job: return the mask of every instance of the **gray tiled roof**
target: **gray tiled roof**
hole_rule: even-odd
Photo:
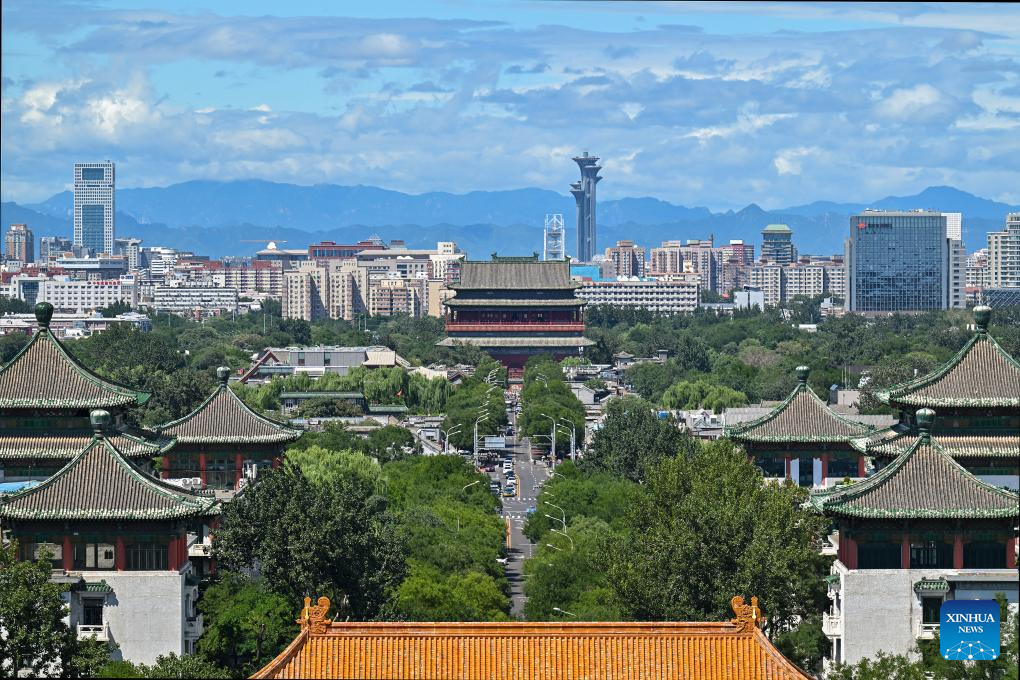
[[[33,459],[56,459],[66,461],[72,458],[85,449],[92,442],[93,434],[49,435],[45,436],[4,434],[0,436],[0,460]],[[175,439],[168,437],[157,437],[149,440],[126,432],[109,435],[109,439],[126,458],[144,458],[160,455],[173,446]]]
[[[243,403],[226,384],[221,383],[211,395],[191,413],[179,419],[159,426],[158,431],[167,436],[176,438],[179,444],[255,444],[284,443],[296,440],[301,435],[300,431],[256,413]]]
[[[104,408],[144,403],[151,395],[103,379],[79,364],[47,328],[41,328],[29,343],[7,364],[0,368],[0,408]]]
[[[981,481],[952,459],[944,449],[926,435],[921,435],[904,454],[874,476],[855,484],[812,494],[811,504],[828,515],[855,517],[921,519],[972,518],[1015,518],[1020,516],[1020,498],[1014,493],[1003,490]]]
[[[823,403],[805,382],[801,382],[786,400],[766,415],[726,428],[726,435],[737,441],[766,443],[799,442],[846,442],[852,437],[865,435],[870,431],[870,427],[836,414]]]
[[[949,431],[932,435],[935,442],[954,458],[1020,458],[1020,432],[1011,435],[1005,434],[972,434]],[[875,432],[868,437],[854,438],[850,444],[857,450],[872,456],[894,457],[902,454],[911,446],[916,438],[916,434],[903,427],[892,427]]]
[[[534,261],[529,259],[521,261],[464,262],[461,267],[460,282],[451,286],[455,290],[495,289],[510,290],[533,289],[574,289],[580,286],[570,279],[569,261],[550,261],[546,262]]]
[[[526,307],[531,308],[554,307],[578,307],[587,305],[588,301],[581,298],[558,298],[542,299],[520,298],[463,298],[457,296],[444,300],[443,304],[449,307]]]
[[[13,495],[0,498],[0,518],[50,520],[73,519],[133,520],[148,519],[176,519],[217,513],[219,505],[215,499],[191,494],[147,475],[122,456],[108,440],[97,436],[89,446],[57,473],[39,485]]]

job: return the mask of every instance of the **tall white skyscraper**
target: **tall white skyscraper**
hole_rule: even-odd
[[[958,241],[962,241],[962,213],[942,213],[946,218],[946,234],[947,238],[953,239]]]
[[[74,245],[87,247],[95,253],[101,252],[109,254],[114,253],[115,227],[115,164],[111,161],[95,163],[76,163],[74,167],[74,230],[73,237]]]

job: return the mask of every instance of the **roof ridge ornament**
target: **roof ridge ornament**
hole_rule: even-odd
[[[34,310],[35,315],[40,328],[43,329],[48,329],[50,325],[54,309],[53,305],[51,303],[43,301],[36,304]]]
[[[96,436],[101,437],[109,427],[111,422],[111,416],[108,411],[101,409],[97,409],[90,412],[90,421]]]
[[[797,366],[795,370],[798,381],[800,385],[806,385],[810,374],[810,367],[806,365]]]
[[[736,617],[729,622],[735,625],[740,633],[752,633],[755,628],[761,628],[764,624],[764,617],[758,605],[758,598],[752,595],[750,605],[745,604],[744,596],[738,595],[731,598],[731,605]]]
[[[326,617],[330,608],[331,603],[329,598],[325,596],[319,596],[316,606],[311,604],[311,597],[304,597],[304,607],[299,618],[296,622],[300,625],[302,630],[309,630],[311,634],[324,634],[330,626],[332,622]]]
[[[923,408],[916,411],[916,419],[921,438],[926,442],[930,440],[931,431],[935,416],[935,412],[931,409]]]
[[[992,311],[991,307],[985,305],[975,306],[973,310],[975,322],[977,327],[977,332],[982,335],[987,334],[990,321],[992,315]]]
[[[229,367],[225,366],[221,366],[216,369],[216,375],[218,380],[221,384],[226,385],[229,379],[231,371]]]

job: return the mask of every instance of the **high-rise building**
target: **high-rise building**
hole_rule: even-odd
[[[847,288],[846,309],[852,312],[881,312],[914,311],[949,308],[961,294],[954,293],[955,280],[963,281],[962,249],[955,246],[958,241],[947,237],[947,217],[938,211],[893,211],[867,210],[851,218],[851,234],[846,243]]]
[[[983,288],[987,285],[988,277],[988,259],[989,253],[988,248],[983,248],[967,256],[966,264],[966,273],[965,286],[972,288]]]
[[[546,214],[544,225],[543,260],[562,260],[566,258],[565,237],[564,222],[562,214]]]
[[[792,243],[792,230],[786,224],[769,224],[762,231],[763,240],[761,254],[762,260],[782,265],[790,264],[797,261],[797,252]]]
[[[988,288],[1015,288],[1020,287],[1020,213],[1011,213],[1007,215],[1004,229],[1000,232],[991,232],[987,234],[988,250]]]
[[[644,277],[646,268],[645,257],[646,251],[644,247],[636,246],[632,240],[621,240],[613,247],[607,248],[605,252],[606,261],[612,263],[612,270],[615,276]]]
[[[7,260],[15,260],[23,264],[27,264],[34,261],[34,238],[31,229],[25,224],[11,224],[5,239],[5,249]]]
[[[38,262],[42,265],[48,265],[51,261],[62,257],[66,253],[73,253],[74,246],[71,240],[62,237],[50,236],[45,236],[40,238],[40,245],[38,257]]]
[[[663,241],[660,247],[652,248],[650,252],[649,268],[651,275],[657,276],[683,273],[683,258],[681,254],[681,242],[677,240],[671,241]]]
[[[700,274],[701,290],[716,291],[718,284],[718,262],[714,245],[714,237],[707,239],[689,240],[679,249],[683,270]]]
[[[597,175],[602,168],[598,165],[599,157],[590,156],[586,150],[581,156],[573,158],[581,170],[581,180],[571,184],[571,193],[574,197],[577,205],[577,256],[579,261],[586,262],[591,262],[596,252],[596,185],[602,178]]]
[[[946,219],[947,238],[962,241],[962,213],[956,212],[958,213],[943,213]]]
[[[98,163],[76,163],[74,167],[74,245],[88,248],[93,254],[102,253],[113,254],[115,235],[115,167],[112,160]]]

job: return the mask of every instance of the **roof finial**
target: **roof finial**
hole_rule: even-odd
[[[53,305],[51,303],[43,301],[36,304],[34,310],[36,318],[40,328],[49,328],[54,309]]]
[[[973,311],[978,333],[984,334],[987,333],[988,326],[992,315],[992,309],[988,306],[982,305],[974,308]]]
[[[926,408],[921,408],[916,413],[916,419],[920,435],[925,440],[929,439],[931,430],[935,417],[935,413],[933,410]]]
[[[807,383],[810,372],[810,367],[805,365],[801,365],[796,368],[796,374],[798,381],[801,385],[806,385]]]
[[[102,435],[105,430],[110,426],[111,420],[111,415],[107,410],[97,409],[90,412],[90,421],[96,435]]]
[[[223,366],[219,366],[216,371],[217,378],[221,384],[226,385],[228,381],[231,371],[230,367]]]
[[[745,604],[743,596],[738,595],[731,598],[731,605],[736,617],[729,622],[738,627],[738,632],[745,633],[751,633],[757,627],[761,627],[764,623],[764,618],[761,611],[758,606],[758,597],[752,596],[750,605]]]
[[[324,596],[319,597],[316,605],[311,605],[311,598],[306,596],[304,599],[304,607],[301,613],[301,617],[296,621],[303,629],[308,628],[312,634],[324,634],[329,627],[331,623],[326,617],[331,604],[329,598]]]

